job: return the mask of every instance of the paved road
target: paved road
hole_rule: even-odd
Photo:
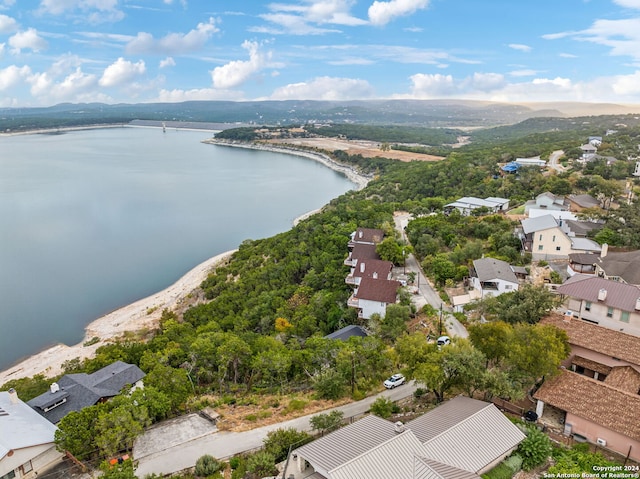
[[[418,310],[428,303],[436,309],[442,308],[443,312],[443,322],[447,333],[452,336],[464,337],[468,337],[468,333],[466,329],[452,314],[452,308],[444,304],[438,293],[433,287],[422,271],[420,264],[413,254],[409,254],[406,259],[406,271],[416,273],[416,286],[419,294],[413,295],[412,300]],[[409,243],[404,230],[412,216],[407,213],[393,215],[396,228],[400,233],[402,238]]]
[[[254,429],[246,432],[233,432],[221,431],[178,445],[173,446],[142,458],[135,457],[139,462],[136,474],[140,478],[151,473],[168,474],[177,472],[194,466],[198,458],[205,454],[210,454],[217,458],[222,459],[261,447],[264,439],[270,431],[280,428],[292,428],[309,431],[311,430],[309,420],[314,415],[309,415],[287,421]],[[386,390],[376,395],[334,409],[343,411],[345,418],[359,415],[368,411],[372,403],[380,396],[387,397],[395,401],[411,396],[416,389],[416,384],[412,381],[407,384],[391,390]]]
[[[564,151],[562,150],[557,150],[553,152],[552,152],[549,157],[549,167],[558,171],[558,172],[562,172],[565,171],[565,167],[560,164],[559,164],[558,160],[564,155]]]

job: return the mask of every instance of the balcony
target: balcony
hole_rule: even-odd
[[[359,308],[359,300],[352,295],[349,298],[347,301],[347,305],[348,307]]]

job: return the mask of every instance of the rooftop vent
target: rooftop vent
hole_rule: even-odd
[[[58,383],[54,382],[50,385],[50,392],[53,394],[59,391],[60,389]]]
[[[366,263],[362,262],[360,264],[360,272],[363,273],[364,273],[365,269],[365,264]]]
[[[397,433],[401,433],[405,431],[405,427],[403,423],[400,421],[399,421],[394,424],[394,431]]]
[[[16,391],[14,388],[10,388],[8,391],[9,396],[11,404],[18,404],[18,396]]]
[[[605,301],[607,296],[607,290],[603,288],[599,290],[597,299],[599,300],[597,301]]]
[[[640,310],[640,297],[636,299],[635,310]]]

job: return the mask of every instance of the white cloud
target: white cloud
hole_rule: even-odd
[[[516,50],[524,52],[529,52],[533,49],[530,46],[522,44],[509,44],[508,46],[513,49]]]
[[[640,71],[636,71],[634,74],[619,76],[615,77],[611,84],[611,88],[615,94],[623,96],[636,96],[636,101],[640,101],[637,96],[640,96]]]
[[[15,4],[15,0],[0,0],[0,10],[9,8]]]
[[[14,53],[20,53],[24,49],[30,49],[35,52],[38,52],[47,48],[48,44],[38,33],[34,28],[29,28],[28,30],[19,32],[9,38],[9,45],[11,46]]]
[[[6,15],[0,14],[0,34],[8,34],[13,32],[18,29],[18,24],[15,19]]]
[[[165,59],[161,60],[159,64],[159,68],[163,68],[172,67],[176,65],[176,64],[175,60],[171,57],[166,57]]]
[[[429,0],[399,0],[381,1],[375,0],[368,10],[368,16],[371,23],[375,25],[385,25],[397,17],[409,15],[427,7],[429,3]]]
[[[133,63],[121,57],[105,69],[102,76],[99,81],[100,86],[107,87],[116,86],[131,82],[137,77],[143,75],[146,71],[145,62],[141,60],[136,63]]]
[[[614,0],[614,3],[624,7],[636,9],[640,9],[640,0]]]
[[[76,17],[76,20],[96,24],[107,22],[116,22],[124,18],[124,13],[117,8],[118,4],[118,0],[41,0],[38,12],[43,15],[54,15],[71,14]]]
[[[175,102],[194,101],[217,100],[233,100],[238,101],[243,99],[241,92],[236,91],[212,89],[213,88],[207,88],[203,89],[182,90],[178,89],[168,90],[164,89],[160,90],[156,101],[161,102]]]
[[[308,99],[329,101],[334,100],[361,99],[373,97],[374,92],[372,87],[366,80],[358,79],[327,77],[318,77],[308,82],[295,83],[286,85],[275,90],[269,99],[275,100]]]
[[[261,45],[256,42],[245,41],[241,46],[249,52],[249,61],[244,61],[236,60],[219,67],[213,69],[211,75],[214,87],[220,89],[230,89],[238,86],[246,81],[255,73],[268,66],[271,56],[271,52],[264,53],[259,50]]]
[[[573,54],[565,53],[559,53],[559,56],[563,58],[578,58],[578,56]]]
[[[355,2],[354,0],[303,0],[303,4],[291,4],[273,3],[268,5],[270,13],[260,15],[260,18],[276,25],[276,27],[252,27],[251,31],[276,34],[315,35],[340,31],[334,29],[317,26],[321,25],[335,25],[354,26],[367,24],[365,20],[352,16],[350,11]]]
[[[144,32],[139,32],[137,36],[126,45],[125,51],[129,54],[140,54],[144,53],[161,54],[183,54],[199,50],[203,47],[213,34],[219,31],[215,23],[215,19],[211,17],[206,23],[199,23],[196,28],[185,34],[181,33],[171,33],[160,39],[155,39],[151,34]]]
[[[61,82],[55,82],[47,73],[37,74],[32,77],[29,81],[32,86],[31,91],[34,96],[39,97],[46,103],[54,103],[66,101],[73,102],[100,101],[110,101],[109,97],[99,93],[96,89],[98,80],[95,75],[85,73],[78,67],[74,72],[68,75]]]
[[[509,71],[509,75],[517,77],[532,76],[536,75],[538,73],[536,70],[528,69],[521,69],[519,70],[514,70],[510,72]]]
[[[9,89],[17,85],[21,84],[31,75],[31,71],[30,67],[26,66],[19,67],[15,65],[11,65],[3,69],[0,69],[0,91],[4,91]]]
[[[330,61],[326,62],[329,63],[327,64],[340,66],[345,65],[372,65],[375,61],[364,58],[358,57],[348,57],[343,59]]]

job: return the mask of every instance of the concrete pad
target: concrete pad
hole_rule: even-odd
[[[194,413],[188,415],[159,423],[150,428],[143,434],[136,439],[133,450],[133,457],[138,460],[147,456],[158,453],[191,441],[217,432],[217,427],[211,422],[205,419],[198,414]]]

